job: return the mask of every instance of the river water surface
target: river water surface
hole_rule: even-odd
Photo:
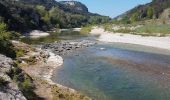
[[[107,43],[99,43],[97,45],[77,51],[68,55],[64,56],[64,64],[55,71],[52,79],[56,82],[63,85],[73,88],[87,95],[95,100],[170,100],[170,52],[166,50],[162,50],[154,48],[135,45],[116,43],[109,44]]]
[[[170,51],[137,45],[116,43],[103,43],[99,42],[97,45],[80,50],[71,53],[63,57],[64,59],[64,65],[55,70],[52,80],[60,84],[73,88],[90,97],[95,100],[170,100]],[[24,38],[23,41],[30,44],[37,44],[53,42],[57,40],[63,40],[86,39],[92,37],[81,36],[77,33],[73,32],[73,33],[68,32],[63,34],[58,35],[52,35],[48,37],[35,39]]]

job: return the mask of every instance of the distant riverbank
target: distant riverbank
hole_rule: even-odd
[[[102,28],[100,28],[96,27],[92,29],[90,33],[91,34],[95,35],[99,35],[98,41],[99,39],[99,41],[108,42],[114,42],[127,43],[141,45],[154,47],[163,49],[167,49],[170,50],[170,37],[166,36],[168,37],[161,37],[147,36],[135,35],[131,34],[119,33],[115,33],[106,31]]]

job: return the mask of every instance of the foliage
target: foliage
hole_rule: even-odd
[[[134,13],[131,18],[131,21],[132,23],[138,21],[138,18],[139,14],[138,13]]]
[[[109,17],[95,16],[90,16],[89,21],[88,19],[89,24],[95,25],[93,24],[100,24],[98,23],[102,24],[100,23],[105,23],[109,22],[110,18]]]
[[[130,20],[128,16],[124,16],[121,20],[121,23],[126,24],[130,24]]]
[[[163,25],[146,25],[142,27],[137,28],[135,31],[137,33],[150,33],[147,35],[152,35],[165,36],[166,34],[170,34],[170,25],[166,24],[161,24]]]
[[[0,53],[4,54],[9,57],[14,58],[16,57],[16,55],[14,47],[10,41],[9,40],[9,39],[13,39],[19,36],[19,33],[15,32],[8,32],[6,31],[7,27],[7,25],[5,23],[1,22],[0,25],[0,45],[1,49],[0,47]]]
[[[151,19],[152,17],[153,19],[153,8],[149,7],[147,10],[147,17]]]
[[[0,39],[0,53],[1,53],[9,57],[13,58],[17,57],[16,56],[15,50],[13,46],[8,40],[4,40]]]
[[[2,77],[0,77],[0,87],[3,87],[8,85],[8,82]]]
[[[80,33],[85,34],[87,34],[91,31],[92,27],[93,26],[84,26],[86,27],[82,27]]]
[[[131,33],[133,31],[127,28],[123,28],[125,29],[113,30],[113,32],[118,33]]]
[[[155,18],[154,19],[160,18],[161,13],[166,9],[170,7],[170,0],[152,0],[151,2],[143,5],[140,5],[132,9],[125,14],[121,15],[121,17],[126,16],[128,16],[130,18],[136,14],[137,13],[138,13],[138,17],[139,19],[137,20],[143,20]]]
[[[72,28],[84,26],[88,24],[96,24],[108,22],[111,19],[108,17],[102,16],[95,14],[89,13],[85,6],[82,4],[78,2],[77,1],[75,6],[70,6],[66,4],[65,3],[65,2],[59,4],[57,1],[53,0],[43,0],[43,3],[41,0],[35,1],[37,0],[21,0],[17,2],[13,2],[13,3],[7,0],[3,0],[5,1],[0,1],[0,8],[1,8],[0,12],[0,16],[2,17],[9,27],[10,30],[20,31],[24,31],[32,29],[37,29],[48,30],[54,27],[59,28]],[[78,10],[76,7],[82,8],[82,10]]]

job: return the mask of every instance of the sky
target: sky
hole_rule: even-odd
[[[143,4],[145,4],[150,2],[153,0],[74,0],[77,1],[82,2],[84,4],[88,7],[89,11],[89,12],[96,13],[103,15],[112,17],[113,18],[133,8],[138,5]],[[62,0],[56,0],[58,1],[62,1]],[[63,1],[67,1],[68,0],[64,0]]]

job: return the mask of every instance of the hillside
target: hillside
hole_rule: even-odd
[[[1,0],[0,3],[0,19],[8,25],[10,30],[21,31],[23,31],[35,29],[47,30],[55,27],[56,28],[69,28],[80,27],[87,24],[93,24],[107,22],[109,21],[109,17],[99,15],[88,12],[88,8],[83,4],[79,2],[75,1],[70,1],[58,2],[54,0],[7,0]]]
[[[140,5],[132,9],[117,17],[115,18],[119,20],[121,19],[125,19],[123,18],[127,17],[129,18],[131,22],[139,21],[149,19],[157,19],[161,18],[161,16],[165,9],[166,10],[168,8],[170,8],[170,0],[152,0],[152,2],[142,5]]]

